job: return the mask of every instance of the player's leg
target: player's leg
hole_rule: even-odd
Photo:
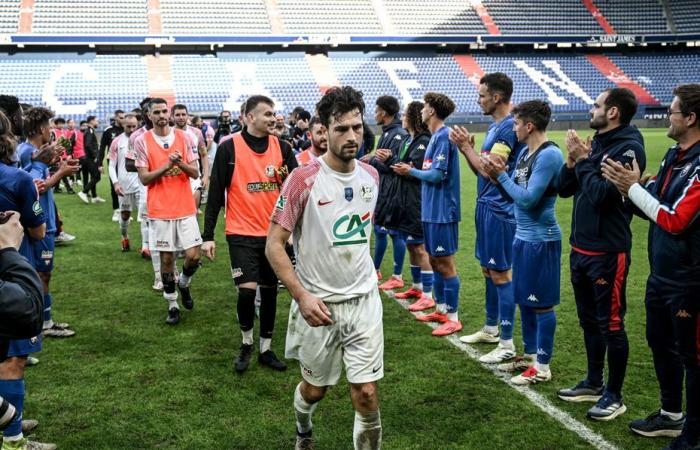
[[[407,291],[395,294],[396,299],[421,299],[425,294],[425,288],[423,285],[423,279],[422,272],[425,271],[431,274],[428,288],[432,289],[432,269],[430,265],[428,254],[425,250],[422,237],[417,238],[406,233],[402,233],[402,237],[406,243],[406,245],[409,255],[410,268],[412,280],[412,286]]]
[[[21,423],[24,404],[25,389],[24,372],[27,355],[14,355],[14,349],[23,341],[11,341],[8,356],[0,365],[0,395],[14,406],[16,411],[15,418],[3,432],[3,447],[5,443],[12,444],[19,443],[24,437],[22,432]]]
[[[50,286],[51,276],[54,265],[55,236],[49,232],[41,241],[34,242],[35,250],[34,261],[39,263],[34,266],[42,282],[44,303],[44,314],[43,335],[51,337],[71,337],[75,335],[75,331],[71,330],[69,324],[54,322],[52,318],[53,316],[53,298],[50,292]]]
[[[121,246],[122,252],[130,251],[130,246],[128,232],[129,221],[130,221],[133,196],[129,194],[119,196],[119,206],[120,214],[119,221],[121,237]]]
[[[202,242],[196,215],[194,215],[176,221],[178,247],[184,249],[185,253],[185,260],[183,264],[183,270],[179,277],[178,284],[178,288],[182,296],[183,306],[190,311],[193,307],[194,303],[190,290],[191,281],[200,264],[201,254],[200,248]]]
[[[258,362],[275,370],[279,371],[283,371],[287,369],[287,364],[280,360],[271,349],[271,343],[275,322],[277,306],[277,278],[264,253],[264,246],[258,249],[259,273],[259,278],[260,282],[259,287],[261,299],[260,306],[260,338]]]
[[[161,277],[163,285],[163,297],[168,303],[168,316],[166,323],[170,325],[177,325],[180,320],[180,308],[178,302],[178,294],[176,290],[175,267],[175,258],[174,249],[169,246],[170,250],[159,250]],[[156,228],[161,228],[160,223],[168,221],[153,221],[158,224]]]
[[[241,236],[226,236],[229,249],[232,279],[238,290],[238,295],[236,307],[239,324],[242,336],[240,351],[234,362],[234,367],[237,374],[247,371],[254,348],[255,297],[259,278],[258,254],[256,249],[241,242]]]
[[[296,421],[296,425],[297,439],[296,448],[300,450],[308,448],[312,448],[313,442],[312,434],[313,428],[312,417],[319,403],[325,395],[327,387],[323,386],[321,387],[312,385],[303,379],[295,388],[293,403]]]
[[[379,286],[382,290],[392,291],[395,289],[400,289],[404,287],[404,283],[402,274],[406,251],[406,242],[399,232],[395,230],[388,230],[388,234],[391,236],[392,242],[393,264],[393,270],[392,275],[386,282]]]

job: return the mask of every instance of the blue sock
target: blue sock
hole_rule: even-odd
[[[52,296],[49,292],[48,294],[44,294],[43,298],[44,300],[44,309],[43,314],[44,322],[46,323],[51,321],[52,319],[51,307],[52,305]]]
[[[392,236],[393,254],[394,263],[393,272],[394,275],[401,275],[403,270],[404,261],[406,252],[406,244],[404,240],[397,236]]]
[[[445,302],[444,283],[444,279],[439,272],[435,271],[433,274],[433,284],[434,298],[437,304],[444,304]]]
[[[421,277],[421,271],[420,266],[416,266],[412,265],[410,267],[411,277],[412,275],[412,281],[414,285],[420,284],[422,282]]]
[[[526,354],[533,355],[537,353],[537,318],[533,309],[526,306],[520,306],[522,332],[522,336],[524,344],[524,353]]]
[[[495,285],[490,277],[485,277],[485,283],[486,287],[485,294],[486,323],[487,326],[497,326],[499,317],[498,298],[498,294]]]
[[[420,274],[421,281],[423,288],[423,292],[427,295],[431,295],[433,289],[434,273],[431,271],[421,271]]]
[[[500,339],[505,340],[512,339],[513,333],[513,325],[515,313],[515,307],[513,287],[512,282],[507,282],[507,283],[495,286],[498,297],[498,306],[500,321]]]
[[[3,432],[4,437],[9,437],[22,436],[21,423],[25,390],[24,379],[17,379],[13,380],[0,380],[0,396],[4,397],[9,402],[14,406],[17,412],[16,418],[11,423]]]
[[[379,270],[385,253],[388,245],[388,241],[386,233],[375,233],[375,243],[374,262],[375,270]]]
[[[450,318],[450,320],[458,320],[457,314],[458,310],[459,302],[460,280],[458,276],[447,278],[444,279],[444,288],[445,302],[447,306],[447,310],[448,314],[454,314],[455,316]]]
[[[543,313],[536,314],[537,326],[537,362],[541,364],[549,364],[552,356],[554,344],[554,338],[556,326],[556,316],[555,311],[551,310]]]

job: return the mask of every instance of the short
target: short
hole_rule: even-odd
[[[384,377],[383,355],[384,349],[381,300],[376,287],[368,295],[340,302],[326,303],[334,323],[328,326],[310,327],[301,314],[296,301],[291,304],[286,341],[285,357],[299,360],[302,377],[309,383],[317,387],[337,385],[344,364],[348,382],[352,384],[371,383]]]
[[[561,260],[561,241],[533,242],[522,241],[516,238],[513,243],[513,284],[515,303],[534,308],[546,308],[560,304]]]
[[[374,230],[375,234],[394,235],[395,235],[399,232],[398,231],[391,229],[386,228],[386,227],[375,224],[374,226]]]
[[[7,357],[19,357],[24,356],[41,351],[42,347],[42,336],[41,335],[28,339],[10,340],[7,355]]]
[[[405,241],[406,245],[418,245],[424,243],[424,238],[422,235],[410,234],[406,232],[402,231],[397,232],[399,238]]]
[[[45,237],[40,240],[32,240],[31,242],[33,253],[33,262],[35,270],[39,272],[47,273],[52,271],[54,266],[55,233],[46,233]]]
[[[137,190],[137,192],[121,195],[123,196],[118,196],[119,202],[120,211],[124,212],[125,211],[131,212],[134,209],[138,208],[140,204],[140,194]]]
[[[234,235],[226,235],[229,250],[232,278],[236,286],[249,282],[254,282],[264,286],[277,286],[278,279],[265,254],[265,248],[266,238],[262,237],[254,237]]]
[[[200,190],[201,192],[202,188],[202,183],[200,178],[199,177],[197,178],[190,178],[190,182],[191,188],[193,195],[196,191]]]
[[[171,252],[182,251],[202,244],[201,236],[196,216],[192,215],[181,219],[170,220],[150,219],[149,244],[150,251],[158,250],[157,251]]]
[[[458,249],[458,222],[448,223],[437,223],[423,222],[424,240],[426,250],[430,256],[436,257],[449,256],[455,254]]]
[[[476,226],[476,233],[475,256],[480,262],[481,267],[488,269],[499,271],[506,271],[511,269],[512,261],[512,252],[513,244],[516,228],[515,222],[506,220],[493,213],[485,203],[477,202],[475,214]]]

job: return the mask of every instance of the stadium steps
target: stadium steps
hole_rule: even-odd
[[[153,56],[149,55],[144,57],[146,62],[149,96],[155,98],[157,97],[165,99],[169,105],[173,105],[176,99],[174,86],[172,78],[173,56],[168,55]]]
[[[479,17],[490,35],[501,35],[501,31],[489,13],[487,7],[483,3],[479,2],[474,2],[473,7]]]
[[[598,71],[608,79],[619,87],[630,89],[636,96],[640,104],[655,105],[660,104],[659,100],[655,98],[652,94],[639,84],[628,77],[623,70],[618,67],[611,59],[604,55],[585,55],[589,62],[598,69]]]
[[[583,3],[593,16],[598,22],[602,29],[608,34],[617,34],[611,25],[604,16],[598,9],[593,2],[593,0],[582,0]]]
[[[322,94],[323,94],[330,88],[334,86],[340,86],[341,84],[327,56],[322,54],[311,55],[306,53],[305,58],[307,63]]]
[[[478,89],[480,79],[484,76],[485,72],[476,59],[470,55],[454,55],[453,57],[456,62],[457,63],[467,79]]]
[[[22,0],[20,5],[19,16],[19,21],[18,30],[16,30],[20,33],[31,33],[32,31],[34,8],[35,4],[35,0]]]
[[[148,24],[149,34],[162,34],[162,19],[160,5],[160,0],[148,0]]]

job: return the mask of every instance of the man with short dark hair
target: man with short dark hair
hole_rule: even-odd
[[[200,176],[190,180],[196,205],[199,208],[202,197],[202,192],[208,188],[210,169],[206,143],[203,133],[198,129],[188,124],[190,117],[186,105],[182,104],[174,104],[171,111],[173,121],[176,127],[186,132],[190,138],[190,142],[192,147],[192,151],[199,156],[198,160]]]
[[[365,158],[380,174],[380,185],[376,208],[379,214],[375,215],[374,229],[375,233],[375,240],[374,267],[378,274],[378,278],[381,279],[380,267],[388,244],[388,236],[392,237],[393,257],[393,267],[392,276],[379,286],[380,290],[392,291],[403,288],[404,284],[402,274],[406,250],[406,244],[399,232],[385,227],[386,215],[381,213],[387,209],[391,200],[389,195],[396,195],[395,191],[397,176],[390,168],[392,164],[399,161],[399,152],[409,133],[403,128],[399,115],[400,109],[399,100],[389,95],[377,98],[375,109],[375,120],[377,125],[381,126],[382,132],[374,157]]]
[[[293,399],[297,433],[296,450],[313,449],[312,414],[329,389],[338,383],[344,364],[355,414],[353,441],[355,449],[374,450],[381,448],[382,431],[377,383],[384,376],[382,306],[370,257],[371,224],[378,188],[378,173],[370,166],[355,160],[362,139],[364,102],[361,93],[349,87],[335,87],[328,90],[317,104],[317,111],[322,123],[328,130],[328,150],[323,156],[292,172],[277,200],[269,230],[266,252],[272,266],[293,297],[286,341],[286,355],[299,361],[303,380],[296,386]],[[299,262],[294,270],[285,250],[285,244],[292,234]]]
[[[434,284],[433,282],[434,300],[426,298],[425,309],[437,307],[433,313],[416,316],[417,320],[425,322],[436,322],[441,325],[431,332],[433,336],[446,336],[462,330],[462,326],[458,314],[460,282],[455,265],[455,255],[458,249],[459,222],[461,217],[460,180],[458,148],[449,139],[449,129],[444,122],[454,111],[456,106],[452,100],[444,94],[430,92],[425,94],[421,117],[432,135],[424,159],[422,169],[415,168],[403,162],[393,165],[392,169],[399,175],[409,175],[422,181],[421,216],[423,226],[425,247],[433,270]]]
[[[698,326],[700,311],[697,294],[700,289],[700,174],[700,84],[687,84],[676,87],[673,92],[674,96],[668,111],[669,126],[667,135],[677,142],[665,155],[657,175],[649,181],[647,176],[640,178],[641,171],[634,160],[631,167],[612,161],[605,161],[602,172],[636,208],[639,215],[650,221],[648,240],[650,272],[647,282],[645,297],[647,341],[651,349],[660,389],[661,408],[646,418],[630,422],[631,430],[643,436],[677,436],[666,449],[696,449],[700,443],[700,371],[698,343]],[[686,418],[682,413],[684,366],[686,390]]]
[[[231,111],[227,110],[223,110],[219,113],[218,120],[217,129],[213,139],[213,143],[219,144],[221,139],[222,138],[232,133],[232,118]]]
[[[328,148],[328,132],[318,116],[313,116],[309,122],[308,137],[311,143],[310,147],[295,156],[300,166],[305,165],[325,154]],[[279,119],[276,125],[279,126]]]
[[[96,186],[101,177],[101,161],[98,161],[99,155],[99,145],[95,134],[95,130],[99,123],[98,119],[94,116],[88,116],[85,122],[86,126],[83,136],[83,141],[85,156],[81,162],[84,186],[82,191],[77,194],[84,203],[103,203],[105,200],[98,196],[96,192]]]
[[[574,130],[569,130],[566,139],[568,156],[559,176],[561,198],[574,197],[572,219],[570,267],[572,283],[579,321],[583,331],[588,367],[587,377],[575,386],[557,391],[560,399],[568,401],[597,401],[586,413],[591,419],[608,421],[626,412],[622,392],[629,351],[629,345],[624,323],[626,308],[626,281],[629,269],[632,236],[630,226],[632,211],[625,204],[615,185],[603,177],[601,168],[605,160],[631,165],[636,162],[643,171],[646,164],[643,136],[630,122],[636,111],[637,103],[634,94],[627,88],[614,88],[602,92],[596,99],[590,111],[590,127],[597,131],[592,139],[582,140]],[[605,386],[603,375],[607,353],[608,379]]]
[[[282,184],[287,174],[298,166],[289,142],[279,140],[273,133],[276,122],[273,100],[257,94],[246,101],[245,114],[246,127],[239,133],[233,134],[231,138],[222,139],[215,158],[205,213],[202,252],[212,261],[215,257],[214,233],[220,209],[225,206],[225,232],[229,250],[232,278],[238,289],[237,309],[242,338],[240,352],[234,363],[235,372],[242,373],[247,370],[254,347],[253,331],[254,327],[256,288],[260,287],[261,302],[260,309],[260,340],[258,362],[278,371],[286,370],[286,364],[278,358],[271,349],[271,342],[275,321],[278,280],[264,253],[270,218]]]
[[[120,134],[123,133],[123,121],[126,113],[121,109],[117,109],[110,121],[110,126],[103,131],[100,143],[97,161],[98,167],[102,171],[104,156],[108,154],[113,140]],[[117,193],[116,193],[110,176],[109,178],[110,186],[110,191],[112,203],[113,215],[112,220],[116,222],[119,220],[120,212],[119,213],[120,205]]]

